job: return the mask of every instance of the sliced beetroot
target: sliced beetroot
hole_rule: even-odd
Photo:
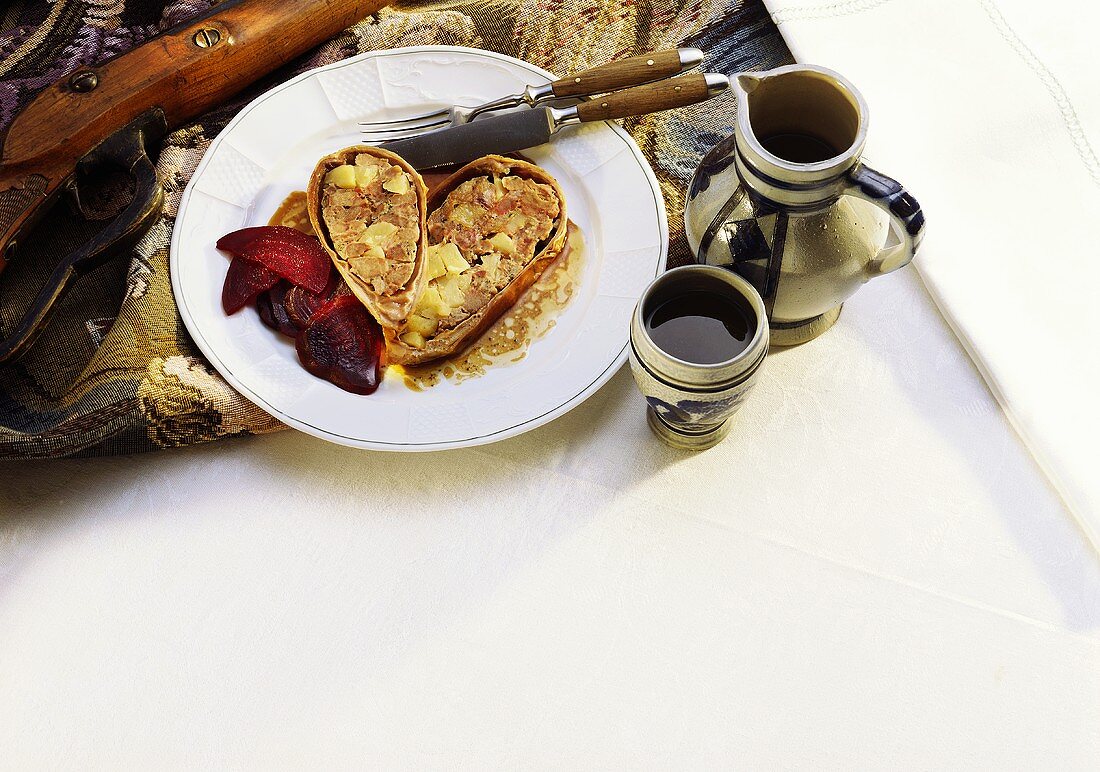
[[[278,321],[275,319],[271,295],[275,288],[259,294],[255,301],[255,306],[262,323],[270,328],[280,332]]]
[[[335,269],[330,269],[330,279],[323,292],[319,293],[314,293],[303,287],[293,287],[287,291],[284,301],[285,310],[289,318],[300,328],[304,328],[314,313],[324,305],[333,296],[341,282]]]
[[[223,285],[222,296],[222,304],[226,314],[233,314],[251,302],[261,293],[273,287],[279,280],[280,276],[263,265],[242,257],[234,257],[230,263]]]
[[[287,281],[282,278],[277,284],[267,291],[260,294],[256,300],[256,307],[262,322],[269,327],[288,337],[295,338],[302,328],[288,317],[285,301],[287,293],[295,287]]]
[[[304,242],[316,239],[312,236],[287,226],[256,226],[237,230],[223,236],[216,243],[216,247],[235,256],[241,255],[250,243],[263,234],[290,241]]]
[[[327,254],[317,240],[292,229],[285,229],[293,233],[298,233],[306,239],[289,238],[284,234],[262,233],[251,240],[243,250],[242,256],[261,264],[297,285],[319,294],[323,292],[330,279],[332,264]]]
[[[237,257],[244,257],[261,264],[295,284],[318,294],[323,293],[331,272],[331,262],[320,243],[315,237],[286,226],[255,226],[234,231],[220,238],[215,246]]]
[[[333,269],[329,284],[320,296],[300,287],[296,287],[283,278],[269,290],[260,294],[256,299],[256,308],[262,322],[267,326],[288,337],[295,338],[312,316],[326,302],[340,292],[351,293]]]
[[[350,295],[337,295],[320,308],[297,337],[296,346],[300,361],[311,374],[329,381],[347,391],[358,394],[371,394],[379,387],[383,372],[384,341],[381,327],[356,298]]]

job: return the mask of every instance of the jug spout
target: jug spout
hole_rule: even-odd
[[[738,73],[735,78],[738,101],[735,131],[738,150],[739,171],[748,184],[764,197],[785,205],[812,206],[829,203],[846,189],[844,174],[859,161],[866,135],[866,107],[857,90],[838,73],[813,65],[796,64],[765,71]]]
[[[735,76],[739,94],[748,95],[761,83],[763,79],[760,75],[751,73],[742,73]]]

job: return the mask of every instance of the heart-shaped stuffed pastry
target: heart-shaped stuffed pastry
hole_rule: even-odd
[[[426,282],[402,330],[387,331],[389,361],[399,364],[420,364],[459,352],[485,332],[544,273],[566,246],[568,223],[564,196],[555,178],[536,165],[520,160],[493,155],[474,160],[457,171],[432,191],[428,201]]]
[[[540,167],[525,161],[493,155],[474,160],[444,180],[418,208],[413,193],[424,185],[419,175],[395,155],[362,145],[324,157],[312,174],[308,196],[314,227],[350,288],[379,321],[385,331],[387,360],[396,364],[421,364],[457,353],[477,339],[544,273],[566,246],[568,223],[564,196],[556,180]],[[400,180],[399,173],[408,178],[408,190]]]
[[[322,244],[350,289],[384,328],[401,328],[423,290],[426,262],[426,187],[420,175],[400,157],[387,151],[368,146],[353,146],[321,158],[314,170],[307,189],[307,204],[310,221]]]

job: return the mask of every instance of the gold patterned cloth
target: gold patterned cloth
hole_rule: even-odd
[[[156,166],[166,195],[163,215],[134,248],[81,279],[29,352],[13,364],[0,366],[0,457],[46,457],[124,454],[278,430],[283,426],[231,389],[201,356],[186,333],[173,302],[168,273],[169,241],[181,193],[212,139],[250,98],[299,72],[370,50],[425,44],[472,46],[512,55],[560,74],[646,51],[688,45],[707,51],[707,70],[729,73],[773,67],[791,59],[760,0],[482,0],[401,4],[364,19],[307,56],[265,78],[235,100],[165,137]],[[55,0],[51,2],[15,2],[0,11],[0,130],[41,89],[78,67],[98,64],[211,7],[205,0]],[[671,234],[670,266],[689,261],[682,220],[683,189],[702,153],[731,130],[734,116],[733,96],[726,95],[703,105],[625,122],[657,174],[665,197]],[[58,258],[87,240],[104,223],[81,219],[61,204],[50,213],[0,279],[0,331],[9,332]],[[123,181],[106,181],[97,193],[106,201],[125,194]]]

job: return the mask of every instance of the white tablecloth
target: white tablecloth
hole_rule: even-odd
[[[774,356],[730,439],[701,455],[680,454],[656,443],[645,425],[641,402],[625,369],[588,402],[555,423],[496,445],[441,454],[395,455],[348,450],[293,432],[135,458],[0,465],[0,747],[4,766],[148,768],[191,766],[577,767],[690,767],[695,766],[1093,768],[1100,755],[1100,563],[1014,433],[910,268],[866,286],[826,337]]]
[[[932,295],[985,376],[1015,426],[1098,550],[1100,546],[1100,348],[1097,344],[1100,271],[1095,223],[1100,201],[1100,63],[1096,37],[1100,29],[1100,4],[1093,0],[1063,0],[1055,3],[1009,0],[764,0],[797,59],[839,69],[865,94],[871,114],[867,151],[876,166],[904,181],[923,203],[930,227],[916,264]]]

